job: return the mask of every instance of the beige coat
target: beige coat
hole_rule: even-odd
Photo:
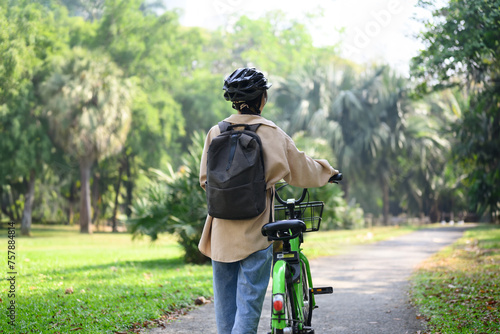
[[[291,185],[304,188],[317,187],[327,184],[330,177],[338,172],[325,160],[314,160],[297,149],[292,139],[282,130],[272,122],[260,116],[235,114],[224,120],[234,124],[262,124],[257,131],[262,141],[267,188],[268,204],[271,202],[271,191],[276,183],[283,179]],[[215,218],[208,215],[205,224],[199,244],[200,252],[218,262],[235,262],[243,259],[255,252],[267,248],[271,243],[261,233],[261,227],[269,222],[270,210],[274,209],[274,205],[268,205],[266,209],[260,216],[246,220],[227,220]],[[207,164],[207,152],[212,139],[221,134],[217,125],[211,128],[206,138],[200,169],[200,185],[205,188]]]

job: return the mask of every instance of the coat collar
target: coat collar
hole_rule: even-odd
[[[268,120],[261,116],[256,115],[240,114],[234,114],[223,120],[234,124],[263,124],[274,128],[278,128],[277,127],[272,121]]]

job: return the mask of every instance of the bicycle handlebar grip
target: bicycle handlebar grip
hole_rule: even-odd
[[[342,173],[338,173],[338,174],[332,176],[329,180],[330,183],[337,183],[343,179],[343,175]]]

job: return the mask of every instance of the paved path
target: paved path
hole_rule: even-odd
[[[371,245],[357,246],[342,255],[311,260],[311,269],[315,286],[334,286],[334,293],[330,295],[319,295],[316,299],[319,308],[313,312],[313,326],[316,334],[416,334],[424,328],[416,316],[416,310],[409,304],[408,287],[408,279],[416,265],[443,247],[452,243],[462,236],[465,226],[450,226],[423,230]],[[207,334],[216,333],[213,304],[208,304],[195,310],[162,328],[151,329],[143,333],[152,334],[173,334],[202,333]],[[259,327],[259,334],[268,332],[270,320],[270,297],[268,292]]]

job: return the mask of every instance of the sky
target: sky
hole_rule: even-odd
[[[431,14],[422,9],[414,8],[418,0],[304,0],[299,1],[273,0],[254,0],[250,1],[236,0],[164,0],[167,9],[180,8],[182,13],[180,19],[181,24],[187,26],[198,26],[208,28],[216,28],[221,26],[225,29],[230,29],[232,23],[241,15],[246,15],[252,18],[262,17],[265,12],[272,10],[282,10],[289,18],[303,19],[308,13],[317,15],[323,13],[314,20],[309,20],[308,26],[316,46],[333,45],[341,41],[341,48],[342,56],[359,63],[381,62],[389,64],[403,74],[408,74],[408,68],[411,57],[415,56],[422,45],[415,36],[423,28],[423,24],[413,18],[429,18]]]

